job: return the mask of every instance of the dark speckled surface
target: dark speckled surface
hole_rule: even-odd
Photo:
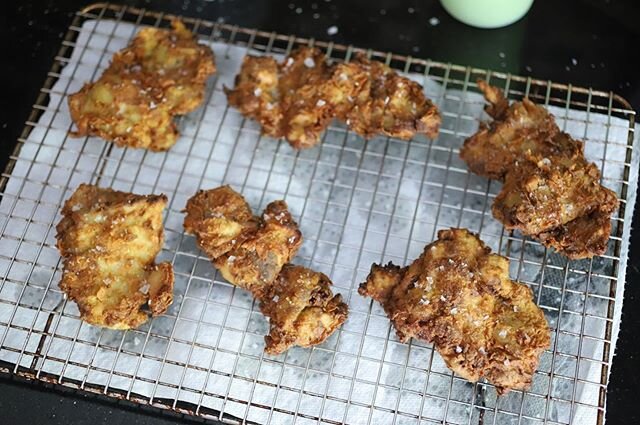
[[[377,0],[319,0],[315,1],[285,0],[272,1],[260,0],[166,0],[162,1],[128,1],[124,3],[230,23],[384,50],[443,61],[489,68],[616,92],[629,100],[637,111],[640,106],[640,80],[635,56],[640,45],[640,3],[635,0],[537,0],[529,14],[519,22],[500,30],[481,30],[468,27],[452,19],[435,0],[409,1]],[[74,12],[90,2],[71,0],[46,1],[24,0],[5,4],[0,15],[0,81],[4,82],[4,91],[0,99],[2,110],[0,117],[0,168],[4,165],[35,99]],[[157,412],[58,390],[38,384],[25,384],[0,377],[0,423],[63,424],[167,424],[188,420],[180,417],[157,416]],[[621,333],[608,391],[607,422],[613,424],[640,424],[640,410],[636,402],[640,381],[638,371],[640,343],[636,335],[640,328],[640,309],[635,307],[640,298],[640,237],[637,232],[633,234]],[[336,26],[338,33],[329,36],[327,29]],[[638,223],[639,214],[635,212],[634,225]]]

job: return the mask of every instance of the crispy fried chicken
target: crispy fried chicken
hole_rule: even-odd
[[[583,143],[560,131],[552,115],[526,98],[510,105],[499,89],[479,80],[478,84],[489,103],[486,110],[495,119],[491,124],[482,126],[478,132],[466,140],[460,155],[473,172],[489,178],[503,181],[504,185],[492,207],[493,215],[509,229],[516,229],[527,235],[537,239],[572,259],[587,258],[604,253],[606,249],[611,227],[609,218],[618,205],[616,194],[600,184],[600,173],[596,165],[587,161],[583,151]]]
[[[173,270],[170,263],[155,264],[154,260],[163,244],[162,212],[168,199],[163,195],[138,195],[82,184],[66,202],[62,210],[63,217],[57,226],[57,245],[64,260],[64,270],[60,287],[78,306],[82,319],[91,324],[116,329],[126,329],[138,327],[148,320],[148,314],[141,308],[146,305],[153,316],[164,313],[173,300]]]
[[[285,351],[293,345],[307,346],[321,343],[346,320],[347,308],[339,296],[333,296],[327,276],[304,267],[288,264],[295,255],[302,242],[302,236],[284,201],[271,202],[260,217],[254,216],[243,197],[227,185],[213,189],[199,192],[187,201],[184,227],[187,232],[195,235],[199,245],[208,255],[214,265],[229,282],[252,293],[260,302],[261,310],[270,320],[270,334],[265,339],[267,353],[276,354]]]
[[[173,29],[143,28],[128,46],[114,55],[112,62],[97,81],[85,84],[80,91],[69,96],[69,105],[71,116],[78,129],[71,134],[77,136],[96,135],[123,147],[145,148],[155,151],[167,150],[176,143],[178,132],[173,120],[174,116],[189,113],[203,102],[206,79],[215,72],[214,56],[210,48],[197,43],[197,39],[179,20],[172,22]]]
[[[507,259],[491,252],[477,236],[464,229],[451,229],[438,232],[438,240],[425,247],[423,254],[407,267],[401,268],[390,263],[385,266],[373,265],[366,281],[360,285],[359,294],[372,298],[381,303],[402,341],[417,338],[431,342],[450,368],[469,381],[475,382],[483,377],[495,385],[500,395],[511,389],[523,389],[529,386],[541,354],[550,344],[548,326],[543,313],[534,303],[530,288],[509,279],[509,264]]]
[[[316,48],[303,47],[296,50],[280,64],[272,57],[258,57],[249,55],[245,57],[233,89],[226,89],[229,104],[239,109],[242,114],[259,122],[264,134],[273,137],[283,137],[297,149],[315,146],[333,118],[337,118],[346,122],[350,129],[368,139],[378,134],[409,140],[417,133],[422,133],[431,138],[436,137],[440,123],[440,116],[435,105],[425,97],[422,87],[415,82],[398,74],[382,63],[368,59],[359,53],[352,62],[329,65],[324,54]]]

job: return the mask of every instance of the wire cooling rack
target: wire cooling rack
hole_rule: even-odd
[[[619,322],[637,170],[634,147],[634,112],[626,101],[613,94],[483,70],[372,51],[364,52],[419,80],[444,113],[441,135],[433,142],[418,138],[410,142],[379,137],[366,142],[337,123],[326,132],[320,147],[296,152],[285,143],[261,137],[257,126],[227,106],[221,86],[231,84],[235,72],[224,69],[227,62],[236,64],[248,50],[258,54],[285,54],[298,45],[316,44],[336,60],[348,60],[357,48],[185,18],[185,23],[216,51],[219,72],[211,82],[204,107],[179,121],[182,137],[167,154],[121,149],[95,138],[70,139],[66,96],[99,75],[113,54],[143,25],[167,27],[172,17],[164,14],[100,3],[77,13],[0,182],[0,371],[226,422],[283,423],[454,423],[465,424],[604,423],[606,388]],[[552,348],[544,353],[529,392],[514,391],[498,399],[489,383],[471,384],[450,372],[430,345],[415,340],[405,345],[397,340],[382,309],[356,293],[372,262],[410,263],[443,227],[467,226],[511,262],[511,277],[530,285],[552,328]],[[617,192],[620,200],[607,253],[591,260],[570,261],[516,233],[507,232],[491,217],[490,206],[501,185],[470,174],[457,155],[462,142],[477,129],[483,106],[474,81],[484,77],[516,99],[526,95],[550,108],[564,129],[585,140],[587,155],[603,169],[603,183]],[[326,343],[311,349],[295,348],[277,357],[264,355],[262,338],[268,326],[250,296],[224,282],[182,228],[182,207],[195,190],[228,182],[243,193],[256,210],[274,199],[286,199],[306,238],[297,260],[329,275],[350,306],[350,319]],[[53,237],[61,205],[81,181],[142,193],[168,193],[170,202],[165,219],[165,246],[158,260],[172,260],[176,273],[176,298],[168,313],[135,330],[120,332],[95,328],[81,322],[75,305],[67,301],[57,286],[62,268]]]

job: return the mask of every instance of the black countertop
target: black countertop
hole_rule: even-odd
[[[378,0],[276,0],[166,0],[162,1],[120,1],[126,4],[289,34],[311,37],[442,61],[488,68],[615,92],[624,97],[638,110],[640,106],[640,82],[635,55],[640,44],[640,26],[636,22],[640,12],[640,2],[633,0],[537,0],[526,18],[508,27],[496,30],[479,30],[464,25],[451,18],[436,0],[408,1]],[[4,5],[0,17],[0,59],[0,80],[5,82],[1,103],[0,130],[0,169],[3,169],[75,11],[90,3],[82,0],[27,0]],[[109,401],[38,383],[26,383],[0,375],[0,415],[2,423],[65,424],[165,424],[193,420],[178,416],[167,417],[154,409],[142,409],[129,403]],[[607,423],[640,423],[640,410],[635,403],[640,384],[638,372],[640,341],[635,334],[640,328],[640,310],[634,305],[640,298],[640,235],[636,231],[632,236],[621,331],[607,395]],[[328,35],[327,28],[337,26],[338,34]],[[640,216],[636,210],[633,223],[636,227]]]

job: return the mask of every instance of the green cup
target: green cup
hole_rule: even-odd
[[[533,0],[441,0],[441,3],[445,10],[455,18],[466,24],[476,27],[483,28],[497,28],[512,24],[524,16],[531,7]]]

